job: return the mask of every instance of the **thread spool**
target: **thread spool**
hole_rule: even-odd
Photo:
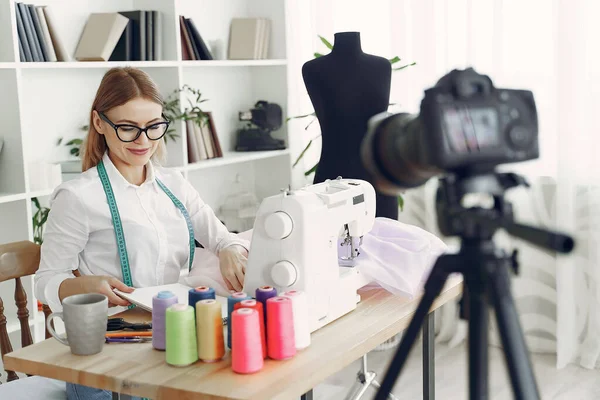
[[[276,360],[284,360],[293,357],[296,353],[292,303],[291,299],[281,296],[277,296],[267,300],[267,312],[268,316],[267,321],[267,348],[269,357]]]
[[[258,312],[259,316],[259,324],[263,357],[266,358],[267,354],[266,335],[265,330],[266,332],[266,328],[264,325],[264,312],[262,303],[259,302],[253,299],[248,300],[244,300],[240,302],[235,304],[234,309],[235,310],[242,308],[249,308],[254,309]]]
[[[166,309],[170,306],[177,303],[178,299],[171,291],[160,291],[152,298],[152,344],[155,349],[164,351],[166,347],[165,328],[165,319]]]
[[[194,308],[197,302],[202,300],[209,299],[216,299],[215,294],[215,290],[207,286],[202,286],[190,289],[188,293],[188,304]]]
[[[264,362],[261,349],[260,326],[259,314],[256,309],[246,308],[240,308],[233,312],[231,321],[233,328],[232,368],[234,372],[242,374],[248,374],[256,372],[263,368]]]
[[[196,312],[196,326],[197,338],[198,358],[204,362],[214,362],[223,358],[225,353],[222,320],[221,304],[214,299],[205,299],[197,302],[195,306]]]
[[[228,311],[227,338],[228,348],[232,349],[232,328],[231,317],[234,310],[235,304],[239,302],[244,300],[251,299],[246,293],[242,292],[236,292],[231,294],[228,298]]]
[[[264,320],[265,328],[267,325],[267,318],[268,318],[266,310],[267,310],[267,306],[266,301],[270,298],[277,296],[277,291],[275,287],[269,286],[262,286],[257,288],[255,294],[256,300],[262,303],[265,311],[264,316]],[[266,332],[268,338],[268,331],[267,333]]]
[[[167,308],[166,313],[166,361],[169,365],[178,366],[187,366],[192,364],[198,360],[197,341],[195,318],[195,310],[190,306],[186,304],[175,304]]]
[[[309,322],[308,301],[306,293],[302,291],[292,290],[282,294],[283,297],[291,298],[292,303],[293,319],[295,339],[295,345],[297,350],[301,350],[310,346],[311,338]]]

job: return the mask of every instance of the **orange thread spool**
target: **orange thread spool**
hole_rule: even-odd
[[[249,374],[254,373],[262,369],[264,364],[264,360],[262,356],[260,332],[259,315],[256,310],[249,308],[241,308],[232,312],[232,333],[233,337],[231,355],[232,353],[232,370],[237,373],[244,374]]]
[[[267,349],[265,333],[264,318],[263,304],[253,299],[251,300],[244,300],[235,304],[233,309],[236,310],[242,308],[249,308],[254,309],[258,312],[259,316],[260,333],[262,345],[263,358],[266,358],[267,354]]]
[[[292,300],[286,297],[278,296],[267,300],[267,342],[268,356],[273,359],[278,360],[282,360],[291,358],[296,354],[295,339],[295,334],[293,320]]]

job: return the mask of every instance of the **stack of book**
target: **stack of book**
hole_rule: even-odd
[[[206,112],[207,116],[203,122],[199,124],[192,120],[186,120],[187,141],[188,163],[194,163],[209,159],[223,157],[223,153],[212,116],[212,113]]]
[[[162,60],[162,14],[158,11],[137,10],[133,11],[118,12],[123,16],[127,17],[129,21],[110,57],[110,61],[158,61]]]
[[[70,61],[71,59],[57,33],[57,21],[48,6],[39,6],[29,5],[16,2],[15,7],[20,59],[21,62],[43,62]]]
[[[229,41],[228,58],[232,60],[244,60],[267,59],[269,49],[271,30],[271,21],[266,18],[235,18],[231,21]]]
[[[179,16],[182,53],[182,60],[213,60],[213,56],[210,51],[191,18],[185,18],[183,15]]]
[[[154,61],[162,59],[162,22],[161,13],[157,11],[136,10],[111,13],[94,13],[89,16],[75,52],[75,58],[79,61]]]

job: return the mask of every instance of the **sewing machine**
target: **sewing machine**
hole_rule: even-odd
[[[367,181],[339,178],[292,191],[287,190],[263,200],[257,212],[246,271],[244,291],[253,296],[257,288],[263,286],[274,286],[279,293],[290,290],[301,290],[307,293],[309,304],[310,331],[314,331],[354,309],[360,300],[357,289],[369,283],[354,265],[354,260],[359,254],[362,237],[372,229],[375,217],[375,190]]]

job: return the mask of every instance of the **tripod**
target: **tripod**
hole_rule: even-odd
[[[463,296],[460,302],[461,318],[469,320],[468,335],[468,347],[469,399],[474,400],[488,399],[488,305],[493,306],[515,399],[539,399],[540,397],[517,313],[510,289],[509,267],[518,275],[517,251],[509,254],[495,247],[492,238],[497,229],[503,228],[510,234],[544,248],[567,254],[574,248],[573,238],[513,222],[512,205],[503,199],[504,190],[521,185],[528,186],[527,182],[518,175],[510,173],[496,173],[492,171],[484,174],[472,175],[450,175],[441,179],[436,196],[436,208],[440,230],[445,236],[460,236],[461,248],[457,254],[445,254],[438,258],[424,286],[424,294],[405,333],[374,400],[385,400],[391,391],[403,367],[423,323],[435,299],[441,291],[449,275],[456,272],[461,273],[464,278]],[[464,208],[459,201],[468,193],[488,193],[493,196],[494,206],[488,209],[479,207]]]

